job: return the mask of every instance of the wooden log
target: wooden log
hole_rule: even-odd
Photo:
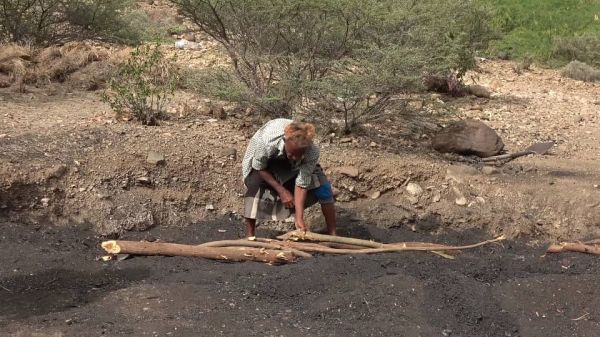
[[[504,236],[470,245],[460,246],[451,246],[433,243],[417,242],[404,242],[385,244],[372,241],[338,236],[333,236],[296,230],[278,237],[278,239],[287,240],[306,240],[322,242],[328,242],[346,244],[376,249],[381,249],[381,252],[388,251],[406,251],[410,250],[419,251],[440,251],[461,250],[474,248],[498,241],[505,240]],[[372,251],[376,252],[380,251]]]
[[[533,154],[537,153],[533,151],[523,151],[519,152],[494,156],[483,158],[480,160],[483,162],[491,162],[495,161],[506,160],[510,161],[520,157],[525,156],[532,154]]]
[[[359,249],[363,249],[366,247],[362,246],[353,245],[337,243],[327,242],[319,242],[320,245],[331,248],[342,249],[355,249],[355,250]]]
[[[293,248],[307,252],[330,254],[368,254],[394,252],[409,251],[422,251],[437,252],[436,254],[446,257],[443,252],[449,252],[473,248],[494,242],[496,242],[504,239],[504,237],[499,237],[499,238],[482,242],[476,244],[464,246],[449,246],[433,244],[433,245],[425,243],[424,245],[418,245],[418,243],[411,243],[411,245],[395,244],[390,244],[380,248],[347,249],[338,249],[325,246],[319,244],[291,241],[286,241],[286,244]],[[442,252],[441,254],[437,253]]]
[[[295,255],[299,257],[309,258],[313,256],[308,253],[285,246],[282,241],[261,242],[245,239],[238,240],[225,240],[209,242],[198,245],[204,247],[249,247],[270,249],[279,250],[285,249],[291,251]]]
[[[563,243],[550,245],[547,250],[547,253],[557,253],[569,251],[600,255],[600,245],[588,245],[583,243],[561,242]]]
[[[101,245],[104,250],[111,254],[155,255],[176,256],[184,256],[201,257],[216,260],[231,262],[253,261],[264,262],[270,264],[281,264],[294,262],[296,257],[290,250],[286,251],[271,249],[244,247],[206,247],[195,245],[188,245],[169,243],[155,242],[111,240],[103,242]]]
[[[441,251],[433,249],[443,249],[449,246],[447,246],[438,244],[417,242],[409,242],[394,244],[385,244],[385,247],[392,248],[396,245],[404,248],[400,249],[395,249],[380,251],[381,250],[373,251],[365,250],[364,246],[345,244],[330,242],[318,242],[318,244],[313,244],[302,242],[295,242],[294,246],[299,249],[303,249],[314,252],[338,254],[348,254],[343,251],[334,251],[326,249],[319,249],[323,246],[328,248],[352,250],[360,250],[360,252],[356,252],[356,254],[370,254],[382,252],[406,251],[412,249],[405,249],[408,247],[431,247],[431,250],[427,250],[432,253],[448,259],[453,259],[455,258],[449,254],[457,254],[458,250]],[[259,240],[265,240],[262,242],[278,242],[271,239],[256,238]]]
[[[305,240],[337,243],[346,244],[365,247],[372,248],[381,248],[384,244],[372,241],[352,238],[338,236],[334,236],[299,230],[295,230],[287,233],[276,238],[283,240]]]

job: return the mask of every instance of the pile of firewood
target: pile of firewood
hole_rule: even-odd
[[[453,259],[453,253],[459,250],[469,249],[504,240],[504,236],[467,246],[453,246],[431,243],[418,242],[380,243],[372,241],[345,237],[324,235],[311,232],[293,231],[273,239],[258,238],[254,237],[245,239],[208,242],[200,245],[188,245],[158,242],[112,240],[103,242],[102,247],[109,254],[153,255],[176,256],[192,256],[231,262],[254,261],[276,265],[294,262],[301,258],[311,258],[313,253],[330,254],[366,254],[407,251],[426,251],[434,253],[443,257]]]

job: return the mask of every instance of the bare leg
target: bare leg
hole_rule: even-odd
[[[256,219],[245,218],[246,233],[246,237],[250,237],[255,236],[256,220]]]
[[[323,215],[324,216],[327,227],[327,231],[329,235],[336,235],[336,215],[335,204],[333,203],[329,203],[325,204],[321,204],[321,207]]]

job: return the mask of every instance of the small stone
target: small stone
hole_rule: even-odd
[[[373,142],[371,142],[369,146],[372,147],[376,147],[379,145],[377,143]]]
[[[335,170],[341,174],[354,178],[358,177],[359,175],[359,170],[357,167],[351,166],[341,166],[343,167],[339,167]]]
[[[210,123],[214,123],[218,122],[218,120],[213,118],[206,120]]]
[[[147,163],[149,163],[155,165],[160,165],[165,163],[165,160],[164,155],[161,154],[154,151],[149,151],[147,157]]]
[[[599,188],[599,185],[598,184],[594,184],[593,187],[595,188]]]
[[[7,134],[0,134],[0,139],[8,137],[7,136]]]
[[[460,206],[464,206],[467,205],[467,200],[462,193],[458,188],[454,186],[452,189],[456,196],[456,198],[455,203]]]
[[[50,200],[50,198],[44,197],[46,198],[42,198],[41,201],[43,207],[48,207]]]
[[[412,183],[412,182],[406,186],[406,190],[410,195],[417,196],[423,193],[423,190],[421,186],[416,183]]]
[[[456,205],[463,206],[467,205],[467,199],[463,196],[459,197],[455,200]]]
[[[479,196],[475,198],[476,202],[481,204],[485,204],[485,199],[483,197]]]
[[[487,175],[491,175],[499,173],[499,171],[496,167],[490,166],[485,166],[481,168],[482,173],[483,173]]]
[[[237,158],[237,150],[235,148],[231,148],[226,151],[226,153],[227,157],[232,160],[236,160]]]
[[[207,204],[205,207],[205,209],[210,211],[215,210],[215,207],[211,204]]]
[[[583,122],[584,120],[584,118],[580,115],[578,115],[574,117],[574,123],[578,124],[579,123]]]
[[[355,186],[349,186],[348,189],[348,191],[353,192],[355,191]]]
[[[346,137],[345,138],[341,138],[340,141],[340,143],[347,143],[352,142],[352,138]]]
[[[441,193],[439,191],[435,191],[432,198],[432,201],[435,203],[439,202],[441,199]]]
[[[148,186],[152,184],[151,178],[144,176],[136,179],[136,184],[144,186]]]
[[[63,164],[61,164],[51,168],[48,172],[48,179],[54,178],[58,179],[65,175],[65,174],[67,171],[67,166]]]
[[[374,192],[371,196],[371,199],[377,199],[381,196],[381,192],[379,191]]]
[[[491,94],[490,90],[483,86],[479,85],[470,85],[467,87],[467,91],[471,94],[477,97],[484,98],[491,98]]]
[[[110,199],[110,195],[101,193],[99,193],[96,195],[99,199],[103,200]]]
[[[419,198],[415,196],[410,195],[406,197],[409,202],[413,205],[418,204],[419,200]]]

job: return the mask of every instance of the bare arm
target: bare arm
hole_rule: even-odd
[[[304,230],[308,230],[308,229],[304,221],[304,212],[305,202],[307,197],[308,191],[307,189],[299,186],[295,186],[294,198],[295,214],[295,218],[296,224],[298,228]]]
[[[261,178],[271,186],[276,191],[281,194],[281,189],[285,189],[283,185],[279,183],[269,171],[265,170],[259,170],[258,172]]]
[[[261,178],[278,193],[280,197],[282,202],[286,208],[291,208],[293,205],[293,196],[283,185],[279,183],[269,171],[265,170],[259,170],[258,172]]]

